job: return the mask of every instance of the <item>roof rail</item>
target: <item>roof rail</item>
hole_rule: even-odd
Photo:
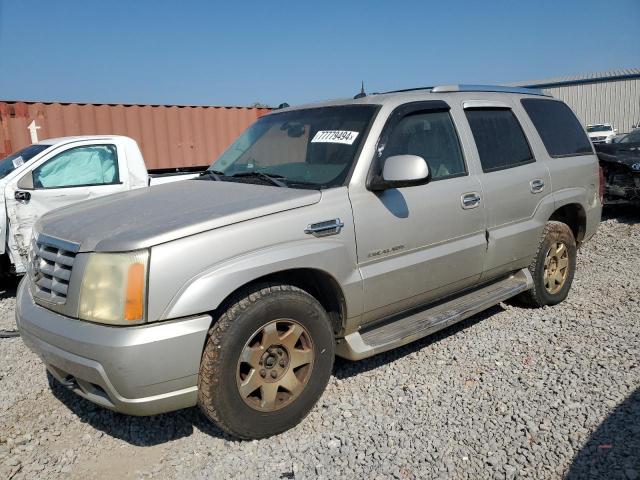
[[[494,92],[505,93],[524,94],[546,96],[551,96],[540,89],[534,88],[516,87],[512,87],[489,85],[444,85],[442,86],[436,86],[431,89],[431,93],[460,92]]]
[[[399,93],[416,91],[421,90],[430,90],[434,87],[430,86],[426,86],[428,87],[418,87],[395,90],[394,90],[383,92],[384,94],[391,93]]]

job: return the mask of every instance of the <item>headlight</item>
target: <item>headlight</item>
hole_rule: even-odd
[[[147,285],[147,274],[149,253],[147,249],[133,252],[119,253],[90,253],[80,288],[79,317],[85,320],[102,323],[125,325],[141,323],[145,320]]]

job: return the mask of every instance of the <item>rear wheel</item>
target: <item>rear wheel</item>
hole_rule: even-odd
[[[248,439],[265,437],[285,431],[298,423],[305,417],[322,394],[330,377],[334,359],[335,341],[328,315],[316,299],[304,291],[290,285],[259,285],[237,297],[212,328],[202,358],[199,376],[199,404],[204,413],[224,430],[237,437]]]
[[[562,222],[550,221],[545,226],[540,244],[537,253],[529,267],[530,272],[533,278],[533,288],[522,294],[519,298],[529,305],[539,307],[558,304],[566,298],[570,289],[575,272],[577,251],[575,239],[570,228]]]

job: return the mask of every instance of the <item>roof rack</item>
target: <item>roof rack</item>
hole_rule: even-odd
[[[552,96],[539,89],[522,87],[512,87],[489,85],[444,85],[431,88],[431,93],[458,92],[492,92],[505,93],[524,94],[546,96]]]
[[[418,87],[403,89],[395,90],[384,92],[383,91],[384,94],[391,93],[396,93],[409,92],[421,90],[430,90],[435,87],[429,86],[427,87]]]
[[[411,88],[389,91],[383,93],[399,93],[423,90],[428,90],[433,93],[462,92],[487,92],[510,93],[535,95],[544,96],[551,96],[540,89],[523,87],[511,87],[491,85],[470,85],[463,84],[459,85],[447,85]]]

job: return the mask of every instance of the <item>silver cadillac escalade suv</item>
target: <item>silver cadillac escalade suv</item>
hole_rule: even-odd
[[[196,405],[224,430],[239,438],[259,438],[282,432],[301,421],[320,397],[331,374],[335,354],[354,361],[406,344],[512,297],[535,307],[558,304],[566,298],[575,272],[577,248],[595,233],[601,216],[601,185],[597,158],[582,126],[567,105],[536,90],[456,85],[391,92],[277,110],[257,120],[200,178],[104,197],[50,212],[35,224],[28,271],[18,290],[16,318],[24,342],[41,357],[51,375],[78,395],[107,408],[134,415],[148,415]]]

